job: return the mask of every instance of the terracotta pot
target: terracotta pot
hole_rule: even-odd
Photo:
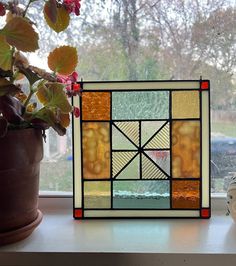
[[[42,220],[42,214],[38,209],[39,174],[40,166],[40,162],[43,157],[43,153],[42,132],[38,129],[25,129],[21,130],[10,130],[5,137],[0,138],[0,218],[0,245],[12,243],[20,240],[31,234],[34,229]]]

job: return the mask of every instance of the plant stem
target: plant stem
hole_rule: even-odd
[[[30,92],[25,102],[24,101],[24,105],[26,108],[30,100],[34,93],[35,92],[31,89],[30,88]]]
[[[24,18],[26,14],[31,3],[32,2],[34,1],[30,0],[29,1],[27,5],[25,10],[24,11],[23,16]]]

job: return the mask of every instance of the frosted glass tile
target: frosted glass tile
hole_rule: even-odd
[[[149,92],[112,92],[112,119],[115,120],[150,119],[169,119],[169,92],[165,91],[153,91]]]
[[[171,152],[162,150],[164,151],[152,150],[154,151],[145,151],[146,154],[162,169],[169,175],[170,175],[170,153]]]
[[[113,181],[113,208],[126,208],[137,209],[141,208],[148,209],[158,209],[169,208],[170,204],[169,185],[169,181]]]
[[[162,170],[149,159],[146,155],[142,154],[142,178],[145,179],[167,179],[168,177]]]

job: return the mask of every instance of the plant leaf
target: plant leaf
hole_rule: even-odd
[[[51,99],[49,94],[48,93],[48,89],[45,85],[45,84],[40,82],[40,84],[38,86],[36,94],[37,97],[41,104],[42,103],[43,105],[47,105]]]
[[[6,79],[2,78],[0,78],[0,96],[3,96],[8,94],[9,95],[13,95],[17,93],[18,92],[20,92],[20,89],[16,86],[10,82]]]
[[[39,48],[38,43],[38,39],[39,39],[38,35],[34,30],[31,24],[25,19],[21,17],[15,17],[8,21],[4,28],[0,31],[0,35],[1,35],[5,36],[7,43],[11,45],[24,52],[32,52],[38,49]]]
[[[36,94],[40,102],[45,106],[56,108],[58,108],[61,112],[62,113],[66,114],[72,111],[72,107],[68,101],[66,94],[63,89],[64,89],[64,85],[59,83],[48,83],[45,85],[43,84],[39,85],[38,90]]]
[[[46,2],[44,6],[44,12],[48,18],[52,23],[56,23],[57,19],[57,5],[56,0],[50,0]]]
[[[70,124],[70,115],[68,114],[61,114],[59,115],[60,119],[60,123],[63,127],[67,128]]]
[[[49,27],[53,29],[54,31],[58,33],[65,30],[68,26],[70,21],[70,17],[68,12],[67,11],[63,6],[59,7],[57,7],[57,14],[55,23],[53,23],[51,19],[49,17],[45,11],[46,8],[46,11],[49,7],[49,3],[48,1],[45,5],[44,10],[44,16],[47,23]]]
[[[66,129],[61,125],[60,124],[56,115],[53,111],[52,109],[45,107],[44,107],[38,111],[38,112],[34,114],[34,118],[37,118],[42,120],[46,122],[50,126],[61,136],[65,135],[66,133]]]
[[[11,70],[12,66],[12,51],[10,45],[7,43],[6,42],[4,37],[2,36],[0,36],[0,68],[6,71],[9,70]]]
[[[77,51],[76,48],[69,46],[62,46],[60,47],[55,49],[49,54],[48,59],[48,65],[51,70],[62,75],[68,75],[72,73],[75,69],[77,65],[78,61]]]
[[[68,113],[72,111],[72,107],[68,101],[66,94],[63,89],[64,89],[64,85],[59,83],[48,83],[47,86],[48,86],[48,90],[50,97],[50,102],[47,104],[50,106],[59,108],[62,113]]]

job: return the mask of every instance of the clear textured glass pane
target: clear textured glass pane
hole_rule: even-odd
[[[117,175],[116,179],[139,179],[140,177],[140,155],[138,155],[131,161],[119,175]]]
[[[146,154],[162,169],[169,175],[170,175],[170,152],[168,151],[162,151],[154,150],[152,151],[145,151]]]
[[[86,181],[88,182],[84,182],[84,207],[87,208],[95,208],[93,209],[100,208],[110,208],[111,204],[111,193],[110,182],[104,181]]]
[[[112,120],[122,120],[143,119],[169,119],[169,93],[165,91],[166,92],[158,91],[153,92],[121,92],[123,93],[115,92],[112,93]]]
[[[113,181],[113,204],[114,208],[129,208],[136,209],[140,208],[149,209],[159,209],[169,208],[170,204],[169,187],[169,181]]]

